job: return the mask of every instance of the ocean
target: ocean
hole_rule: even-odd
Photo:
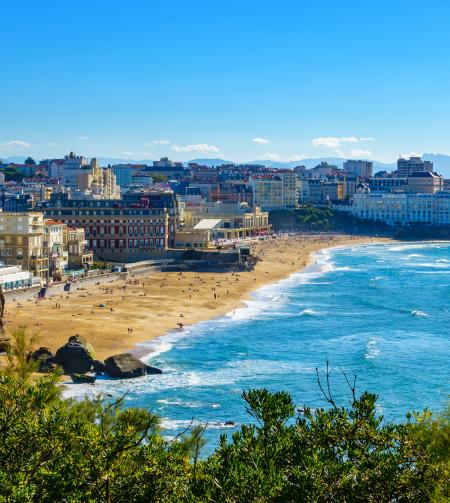
[[[312,266],[278,283],[260,288],[244,306],[223,317],[199,323],[180,332],[173,332],[141,346],[149,355],[143,360],[164,370],[161,376],[152,375],[132,380],[98,379],[95,387],[84,385],[67,385],[67,396],[100,393],[110,398],[126,394],[125,405],[149,408],[161,417],[164,437],[171,438],[192,424],[208,424],[205,435],[207,441],[206,454],[215,448],[220,434],[230,432],[249,420],[241,395],[244,389],[264,387],[272,391],[285,390],[292,394],[296,406],[327,407],[316,381],[316,368],[324,369],[327,359],[333,369],[331,376],[332,390],[335,400],[344,406],[350,402],[351,394],[340,369],[350,376],[357,375],[357,394],[367,390],[379,395],[378,409],[387,421],[401,421],[407,411],[428,409],[440,411],[448,404],[450,373],[450,244],[446,242],[414,242],[360,245],[325,249],[315,254]]]

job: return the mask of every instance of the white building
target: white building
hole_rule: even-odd
[[[62,180],[63,176],[64,167],[65,161],[62,159],[55,159],[51,162],[50,167],[50,177],[55,179]]]
[[[64,158],[64,163],[62,173],[62,181],[65,186],[73,188],[77,188],[78,184],[78,177],[82,172],[82,168],[87,168],[89,164],[87,159],[81,156],[77,156],[71,151],[70,154]]]
[[[11,266],[0,265],[0,285],[4,291],[8,291],[32,286],[33,282],[33,276],[31,272],[27,271],[22,271],[22,267],[17,265]]]
[[[389,225],[408,225],[413,224],[436,225],[450,225],[450,192],[439,192],[435,194],[378,193],[362,194],[355,194],[353,197],[353,204],[350,208],[351,213],[358,218],[384,222]]]

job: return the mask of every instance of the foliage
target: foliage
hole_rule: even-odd
[[[11,166],[7,165],[9,166],[3,167],[3,165],[1,171],[4,173],[5,177],[5,181],[11,181],[20,182],[23,180],[24,176],[17,167]]]
[[[318,373],[318,383],[329,405],[316,411],[306,407],[297,414],[291,396],[284,392],[272,393],[264,389],[245,391],[242,396],[253,424],[244,425],[228,439],[223,435],[216,451],[203,461],[199,458],[205,427],[194,427],[191,433],[168,441],[160,435],[158,418],[150,411],[123,407],[123,398],[106,404],[102,399],[78,401],[61,399],[57,376],[49,375],[35,379],[29,361],[26,334],[22,331],[15,334],[8,366],[0,375],[0,501],[29,502],[78,501],[147,502],[444,502],[450,498],[449,485],[450,410],[435,419],[427,410],[422,414],[409,415],[403,423],[389,424],[376,411],[376,396],[366,392],[357,398],[354,383],[350,386],[352,398],[349,406],[338,406],[332,397],[328,370],[325,383]]]
[[[164,182],[168,180],[167,176],[157,173],[152,173],[151,175],[154,183],[159,183]]]
[[[333,216],[333,211],[327,207],[320,207],[309,205],[305,205],[297,209],[274,211],[270,212],[269,218],[269,222],[273,225],[275,230],[294,230],[317,231],[323,231],[330,230],[331,228]]]

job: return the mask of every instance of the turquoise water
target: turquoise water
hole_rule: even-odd
[[[243,389],[259,387],[290,392],[298,406],[308,405],[314,407],[325,405],[316,381],[315,367],[324,368],[327,358],[334,369],[332,376],[333,394],[340,404],[348,403],[350,395],[339,368],[358,375],[357,386],[359,393],[366,389],[380,395],[379,410],[389,421],[401,420],[407,410],[441,409],[446,405],[450,388],[450,243],[433,242],[365,245],[324,250],[314,256],[314,266],[279,283],[257,290],[246,306],[224,317],[195,325],[181,332],[166,335],[148,345],[150,363],[165,370],[162,376],[148,376],[134,380],[98,380],[94,390],[116,395],[127,393],[126,404],[151,408],[163,418],[164,434],[171,437],[193,422],[207,423],[208,449],[212,449],[220,433],[234,430],[224,422],[233,421],[238,425],[248,421],[241,395]],[[93,393],[92,387],[70,386],[69,393]]]

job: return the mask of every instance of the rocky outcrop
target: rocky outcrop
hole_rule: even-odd
[[[161,369],[155,367],[149,366],[147,364],[147,374],[161,374],[163,373]]]
[[[63,367],[65,373],[70,374],[82,374],[89,371],[93,366],[95,358],[94,352],[90,344],[82,337],[78,335],[71,336],[66,344],[58,349],[55,356],[55,361]]]
[[[106,367],[104,363],[102,361],[98,360],[94,360],[93,365],[93,371],[98,375],[102,375],[102,374],[106,373]]]
[[[74,384],[94,384],[96,379],[96,375],[86,374],[71,374],[71,378]]]
[[[106,372],[112,377],[127,378],[139,377],[148,374],[162,374],[161,370],[153,367],[149,367],[133,355],[129,353],[123,353],[121,354],[115,355],[108,358],[105,361]]]
[[[31,359],[37,363],[37,372],[49,372],[55,369],[57,366],[55,359],[55,357],[51,351],[48,347],[40,347],[31,354]]]

